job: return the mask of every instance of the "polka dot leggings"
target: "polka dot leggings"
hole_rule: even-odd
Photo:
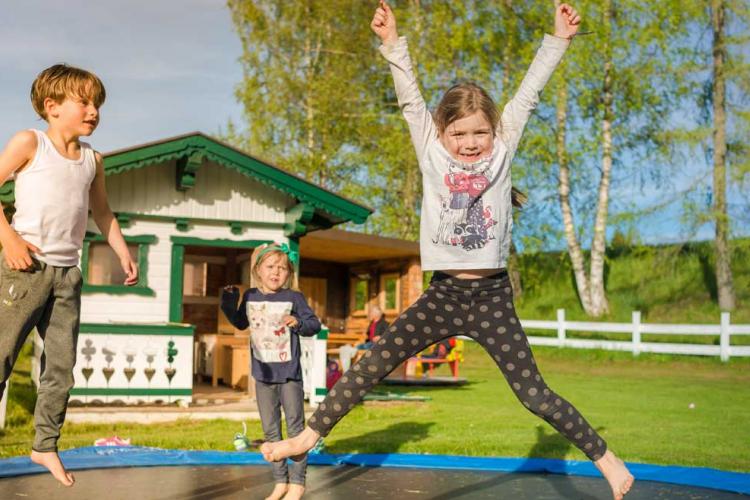
[[[512,292],[507,274],[503,271],[490,277],[478,279],[459,279],[436,271],[427,291],[399,317],[364,357],[342,376],[309,420],[308,425],[322,436],[326,436],[341,418],[360,402],[366,393],[399,364],[427,347],[448,337],[462,335],[473,338],[491,355],[519,400],[529,410],[546,421],[593,461],[600,459],[606,450],[606,443],[572,405],[549,388],[539,372],[525,334],[516,316],[512,299]]]

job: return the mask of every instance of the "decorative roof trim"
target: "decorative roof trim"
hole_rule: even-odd
[[[199,132],[183,135],[104,154],[104,165],[107,175],[116,174],[154,164],[197,155],[247,176],[314,207],[328,216],[326,218],[335,223],[350,221],[362,224],[373,211],[372,209],[343,197],[307,181],[231,146]]]

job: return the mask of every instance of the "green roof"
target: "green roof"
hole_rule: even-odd
[[[105,172],[108,176],[176,159],[183,178],[181,186],[186,189],[192,186],[195,173],[202,162],[208,160],[240,173],[286,194],[315,209],[315,218],[322,223],[321,227],[329,226],[349,221],[359,224],[364,223],[373,210],[367,206],[357,203],[301,178],[269,163],[252,156],[230,145],[199,132],[186,134],[103,154]],[[0,188],[0,200],[5,204],[13,203],[13,182],[8,182]]]

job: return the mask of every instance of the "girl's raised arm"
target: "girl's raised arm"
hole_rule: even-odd
[[[581,20],[577,12],[569,4],[562,4],[556,9],[555,18],[555,36],[545,35],[543,42],[525,76],[517,92],[504,108],[498,127],[497,134],[502,138],[509,150],[510,154],[514,154],[521,137],[524,128],[532,112],[539,103],[539,95],[562,58],[570,43],[570,39],[577,33]]]
[[[407,122],[420,166],[422,168],[422,161],[427,146],[436,135],[436,129],[432,116],[428,110],[420,92],[412,66],[405,37],[398,37],[395,17],[390,7],[387,3],[381,0],[380,5],[376,10],[371,23],[371,28],[380,38],[383,44],[380,48],[381,53],[389,63],[400,108]]]

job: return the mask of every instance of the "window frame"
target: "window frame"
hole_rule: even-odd
[[[401,275],[397,272],[386,273],[380,274],[379,281],[379,288],[380,286],[378,301],[380,307],[384,314],[389,314],[398,313],[400,309],[401,283]],[[386,308],[386,290],[385,286],[386,280],[391,278],[395,278],[395,308],[390,309]]]
[[[101,293],[113,295],[122,295],[131,294],[145,296],[156,296],[155,291],[148,286],[148,254],[149,246],[155,244],[157,240],[156,235],[123,236],[126,244],[134,244],[138,245],[138,284],[131,286],[127,286],[123,284],[97,285],[88,283],[88,268],[90,256],[90,247],[91,243],[107,243],[107,240],[100,234],[87,233],[83,242],[81,264],[81,271],[83,279],[82,293]]]
[[[350,278],[350,317],[364,317],[368,316],[370,295],[370,279],[363,279],[355,276]],[[358,282],[364,282],[366,285],[366,289],[364,305],[364,309],[355,309],[356,305],[356,291]]]

